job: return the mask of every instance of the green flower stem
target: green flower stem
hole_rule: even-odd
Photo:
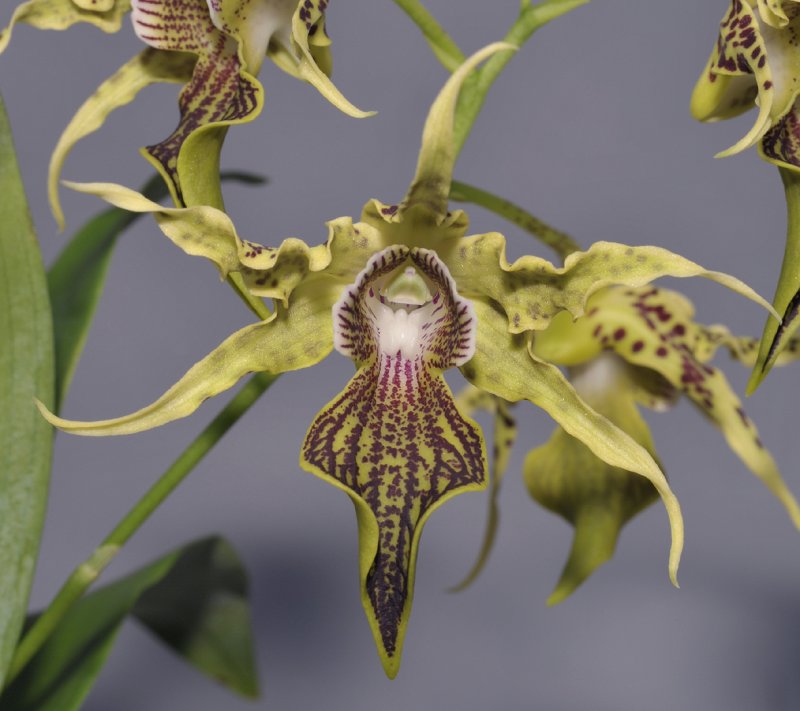
[[[428,42],[436,57],[447,70],[452,73],[465,61],[466,57],[453,40],[419,0],[395,0],[395,2],[410,18],[419,28]]]
[[[501,52],[490,58],[474,76],[471,81],[466,82],[460,97],[455,121],[454,142],[456,156],[460,152],[484,103],[487,93],[496,79],[514,55],[510,52]],[[550,0],[531,6],[530,0],[522,0],[518,17],[504,38],[504,42],[521,47],[538,28],[561,15],[589,2],[589,0]]]
[[[494,194],[456,180],[452,181],[450,197],[453,201],[469,202],[485,208],[504,218],[528,232],[559,254],[563,261],[572,252],[580,251],[581,246],[565,233],[555,229],[515,204]]]
[[[75,569],[47,608],[37,619],[18,645],[9,669],[6,684],[15,678],[41,647],[66,614],[104,570],[124,545],[222,437],[247,411],[278,377],[274,375],[259,373],[254,376],[186,449],[178,457],[95,550],[89,558]]]

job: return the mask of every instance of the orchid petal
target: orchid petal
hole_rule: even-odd
[[[237,41],[217,28],[210,17],[206,0],[133,0],[132,15],[135,30],[140,39],[155,49],[190,52],[198,56],[192,78],[180,93],[179,104],[181,117],[178,126],[166,140],[144,148],[146,157],[164,177],[177,204],[201,204],[209,202],[202,197],[209,189],[210,183],[218,187],[218,166],[221,147],[227,126],[252,121],[260,113],[263,103],[263,88],[256,78],[246,71],[239,57]]]
[[[349,102],[329,78],[331,65],[327,47],[330,43],[325,30],[324,15],[329,0],[304,0],[298,4],[292,20],[292,30],[291,41],[298,61],[297,70],[299,77],[309,82],[325,98],[340,111],[356,118],[363,118],[375,115],[374,111],[363,111]]]
[[[475,355],[471,361],[460,369],[466,378],[476,386],[510,402],[528,400],[546,411],[566,432],[582,442],[598,457],[608,464],[641,475],[652,483],[661,496],[669,517],[672,539],[669,560],[669,574],[673,584],[677,585],[677,571],[683,544],[683,522],[679,504],[660,468],[649,453],[631,437],[586,404],[579,396],[556,367],[537,358],[530,352],[524,335],[508,333],[505,317],[489,304],[476,299],[473,303],[478,319],[478,337]]]
[[[761,18],[766,24],[776,28],[782,28],[789,24],[789,19],[783,8],[783,0],[758,0],[758,7]]]
[[[576,528],[570,554],[555,589],[546,604],[553,605],[565,600],[597,567],[612,558],[620,531],[626,522],[657,499],[658,494],[650,482],[623,469],[611,466],[600,460],[581,442],[558,427],[546,444],[528,453],[524,467],[524,478],[532,497],[543,506],[562,516]],[[572,372],[572,383],[587,403],[629,435],[657,459],[649,429],[637,409],[625,364],[615,355],[607,354]]]
[[[19,23],[25,23],[38,29],[51,30],[64,30],[77,23],[84,22],[94,25],[105,32],[112,33],[120,29],[122,17],[129,9],[129,0],[98,0],[97,6],[85,0],[29,0],[17,6],[13,13],[8,26],[0,31],[0,54],[4,51],[10,40],[14,26]]]
[[[39,402],[39,408],[45,418],[56,427],[70,433],[91,436],[132,434],[157,427],[192,414],[205,400],[230,388],[242,377],[251,372],[281,373],[308,367],[317,363],[329,354],[332,348],[330,308],[339,286],[322,278],[305,284],[296,291],[289,309],[279,309],[270,320],[252,324],[233,334],[212,352],[196,364],[173,386],[153,403],[131,414],[113,419],[97,421],[77,421],[60,418],[51,413]]]
[[[694,117],[703,121],[711,121],[736,116],[757,103],[759,107],[758,117],[750,131],[734,145],[717,155],[722,156],[731,155],[757,143],[791,108],[800,89],[794,78],[800,70],[800,55],[797,51],[794,38],[800,26],[800,8],[793,8],[787,19],[787,25],[781,29],[765,24],[748,0],[732,0],[729,10],[722,22],[717,43],[692,95],[691,110]]]
[[[748,286],[732,276],[708,270],[668,250],[652,246],[634,247],[608,242],[595,242],[588,251],[570,254],[561,268],[539,257],[524,256],[509,265],[505,255],[505,238],[497,232],[465,238],[446,262],[464,295],[478,295],[491,298],[502,306],[508,316],[510,333],[544,329],[559,311],[566,309],[575,319],[583,315],[587,299],[604,286],[619,284],[635,287],[642,286],[659,277],[704,277],[721,284],[761,305],[773,314],[773,308]]]
[[[479,427],[459,411],[441,374],[446,368],[465,363],[474,348],[474,315],[470,304],[459,297],[443,263],[432,252],[392,246],[375,255],[334,308],[335,348],[355,361],[359,370],[344,390],[322,409],[308,430],[301,454],[300,466],[348,493],[355,505],[359,527],[360,571],[362,601],[387,676],[394,677],[398,670],[405,631],[412,604],[416,557],[422,528],[432,512],[455,494],[486,488],[486,453]],[[381,291],[394,272],[404,268],[418,271],[435,293],[430,301],[407,312],[401,303],[390,303]]]
[[[64,229],[64,218],[58,194],[58,182],[65,160],[77,142],[100,128],[111,112],[131,102],[142,89],[154,83],[184,83],[191,78],[195,60],[191,54],[148,49],[129,61],[101,84],[91,97],[86,100],[73,117],[61,136],[50,160],[48,179],[48,192],[52,211],[60,229]]]
[[[708,365],[696,357],[694,351],[695,343],[704,337],[703,329],[691,321],[692,310],[684,308],[685,300],[672,292],[655,288],[635,290],[615,288],[599,293],[590,303],[590,310],[585,317],[574,322],[573,328],[561,330],[561,336],[572,341],[593,341],[597,350],[611,348],[630,363],[655,370],[691,399],[701,412],[719,428],[731,449],[783,504],[795,525],[800,529],[800,506],[784,482],[771,455],[765,450],[755,426],[745,413],[741,403],[721,370]],[[702,358],[708,354],[708,348],[703,348]]]
[[[494,414],[494,424],[492,454],[492,460],[489,477],[489,505],[486,525],[482,544],[475,563],[462,581],[450,589],[451,592],[459,592],[470,586],[477,578],[484,568],[493,547],[500,520],[498,501],[501,486],[512,448],[517,436],[516,422],[511,415],[510,404],[473,386],[469,385],[457,398],[457,404],[464,415],[470,416],[478,409],[486,410]]]
[[[353,280],[373,253],[385,245],[381,237],[370,225],[352,222],[348,217],[328,222],[329,236],[326,244],[309,247],[300,239],[288,238],[277,248],[266,247],[240,238],[231,220],[223,211],[210,207],[168,208],[149,200],[134,190],[110,183],[94,183],[90,184],[64,183],[77,191],[95,195],[116,206],[130,211],[152,213],[164,234],[180,248],[191,255],[205,257],[216,265],[223,277],[233,272],[241,273],[245,286],[255,296],[278,299],[287,305],[292,291],[310,274],[323,271],[328,275],[347,283]]]

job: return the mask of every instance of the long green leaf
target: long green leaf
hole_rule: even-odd
[[[246,575],[238,558],[228,543],[219,538],[209,538],[192,543],[127,576],[88,595],[75,605],[39,652],[0,697],[0,711],[73,711],[78,709],[94,684],[110,652],[123,621],[131,615],[139,619],[164,642],[198,669],[246,696],[255,697],[258,693],[247,592]]]
[[[34,232],[15,155],[10,128],[3,104],[0,99],[0,689],[23,622],[38,551],[48,492],[52,444],[52,429],[37,412],[34,397],[52,404],[54,387],[52,325],[44,270]]]

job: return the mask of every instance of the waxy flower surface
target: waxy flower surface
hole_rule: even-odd
[[[275,300],[272,317],[239,330],[193,367],[153,404],[121,418],[94,422],[70,421],[42,411],[51,422],[66,431],[88,435],[130,434],[192,414],[204,400],[227,389],[249,372],[280,373],[313,366],[335,349],[355,362],[356,373],[340,394],[322,408],[307,432],[300,459],[301,466],[346,492],[354,502],[359,526],[361,598],[384,666],[390,676],[396,675],[412,601],[416,559],[422,527],[435,508],[457,494],[486,487],[486,455],[480,428],[460,411],[441,374],[454,366],[476,387],[509,402],[528,400],[547,411],[561,427],[609,464],[640,475],[651,482],[666,504],[673,533],[669,572],[675,581],[683,533],[679,506],[660,469],[644,448],[582,400],[557,368],[531,351],[532,334],[546,328],[562,311],[574,318],[582,316],[588,298],[604,287],[620,283],[636,289],[663,275],[708,277],[766,306],[753,291],[733,277],[710,271],[663,249],[601,242],[568,258],[562,269],[539,257],[525,256],[510,264],[505,257],[505,238],[497,232],[466,237],[467,219],[462,211],[448,212],[448,196],[455,157],[452,138],[456,101],[466,75],[488,55],[511,47],[495,44],[474,55],[450,78],[433,105],[425,125],[416,174],[404,200],[400,204],[366,203],[360,223],[344,217],[330,221],[328,242],[312,247],[292,237],[273,249],[239,238],[228,216],[212,207],[164,208],[127,189],[107,184],[76,186],[124,208],[153,214],[164,234],[187,253],[212,259],[223,275],[237,271],[251,293]]]

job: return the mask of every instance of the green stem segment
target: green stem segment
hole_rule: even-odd
[[[776,310],[782,317],[782,322],[778,323],[774,318],[768,317],[762,336],[758,357],[747,387],[747,395],[751,394],[768,374],[780,352],[800,325],[800,310],[797,303],[800,298],[800,174],[795,170],[779,168],[784,187],[787,210],[787,234],[780,276],[773,301]]]
[[[465,85],[460,97],[456,117],[454,140],[456,157],[463,146],[482,107],[489,90],[494,82],[514,55],[505,51],[489,59],[479,71]],[[521,48],[536,30],[561,15],[589,2],[589,0],[548,0],[532,6],[528,0],[522,0],[519,16],[503,39],[503,41]]]
[[[481,206],[504,218],[528,232],[559,254],[563,261],[572,252],[580,251],[580,245],[567,234],[552,227],[513,203],[492,193],[456,180],[452,182],[450,196],[452,200],[468,202]]]
[[[419,0],[395,0],[395,2],[410,18],[419,28],[428,42],[435,56],[446,69],[452,73],[464,62],[466,58],[454,41]]]
[[[186,449],[180,455],[102,542],[89,558],[75,569],[46,610],[40,615],[18,645],[9,669],[6,683],[10,683],[33,657],[56,628],[66,614],[104,570],[123,546],[185,478],[220,439],[247,411],[278,377],[274,375],[259,372],[254,376]]]

